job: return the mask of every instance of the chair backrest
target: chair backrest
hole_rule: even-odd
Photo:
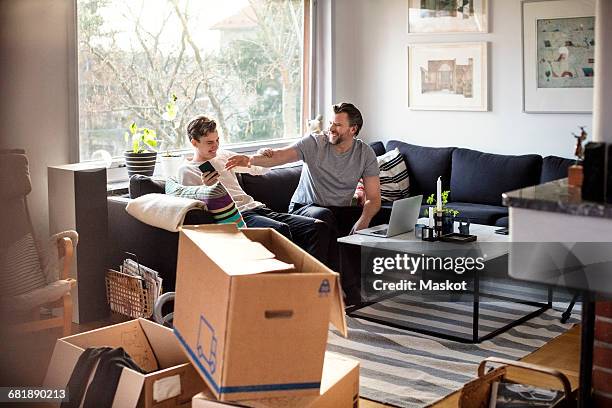
[[[26,197],[32,190],[27,158],[21,150],[2,151],[0,153],[0,202],[2,206],[0,213],[0,276],[0,291],[9,296],[25,293],[45,285],[46,281],[42,272],[40,252],[36,245],[32,224],[27,204]]]

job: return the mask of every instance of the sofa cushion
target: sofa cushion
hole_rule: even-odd
[[[371,143],[369,144],[375,152],[376,156],[380,156],[384,154],[385,154],[386,151],[384,146],[382,142],[378,141],[378,142]]]
[[[456,148],[452,154],[452,170],[450,187],[451,191],[449,201],[462,202],[501,206],[502,198],[502,193],[529,186],[538,184],[540,180],[540,175],[542,164],[541,156],[532,154],[519,156],[513,156],[485,153],[468,149]]]
[[[404,157],[407,167],[410,184],[410,196],[421,194],[425,197],[436,192],[436,182],[438,177],[441,176],[443,181],[443,188],[448,189],[450,184],[451,164],[452,153],[455,148],[451,147],[445,148],[436,148],[413,145],[399,141],[392,140],[387,143],[386,150],[388,151],[398,148]]]
[[[130,177],[129,182],[129,192],[130,198],[137,198],[143,195],[151,193],[156,193],[165,194],[165,180],[155,180],[151,177],[146,176],[137,174]]]
[[[392,150],[377,158],[380,171],[380,183],[381,197],[382,201],[391,202],[408,196],[409,183],[409,179],[405,162],[402,155],[397,148]]]
[[[271,209],[278,212],[287,212],[291,198],[299,182],[302,166],[300,163],[289,167],[284,167],[274,168],[263,175],[254,176],[247,174],[238,174],[239,183],[247,194],[251,195],[254,199],[263,203]]]
[[[576,163],[576,160],[564,158],[556,156],[548,156],[543,159],[541,175],[540,182],[543,183],[567,177],[568,175],[568,168],[572,165]]]
[[[498,219],[508,216],[508,209],[507,207],[492,205],[478,204],[466,202],[452,202],[447,204],[447,207],[459,211],[457,218],[465,219],[469,219],[471,223],[487,225],[494,225]]]

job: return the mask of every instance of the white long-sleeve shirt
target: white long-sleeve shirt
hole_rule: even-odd
[[[225,170],[225,165],[228,159],[236,153],[222,150],[218,150],[216,157],[210,160],[210,162],[219,174],[219,180],[227,190],[241,212],[247,211],[259,207],[264,206],[264,204],[255,200],[242,189],[236,177],[236,173],[247,173],[253,175],[260,175],[265,173],[270,169],[258,166],[244,167],[237,167],[230,170]],[[187,185],[203,185],[201,178],[202,173],[198,167],[202,162],[189,161],[183,164],[178,171],[178,180],[180,184]]]

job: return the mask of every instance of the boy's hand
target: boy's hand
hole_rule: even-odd
[[[218,182],[219,177],[219,173],[216,171],[212,172],[206,172],[201,175],[201,179],[203,184],[207,186],[211,186]]]

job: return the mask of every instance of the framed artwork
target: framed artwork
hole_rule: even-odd
[[[408,0],[409,7],[408,14],[408,29],[409,33],[438,33],[461,32],[477,32],[484,33],[488,32],[488,11],[487,4],[488,0]]]
[[[487,68],[487,42],[482,42],[462,43],[413,44],[409,48],[408,64],[409,68],[409,107],[414,110],[448,110],[471,111],[488,111]]]
[[[523,38],[523,111],[529,113],[587,113],[592,111],[594,75],[595,15],[594,0],[541,0],[539,1],[523,1],[522,6]]]

